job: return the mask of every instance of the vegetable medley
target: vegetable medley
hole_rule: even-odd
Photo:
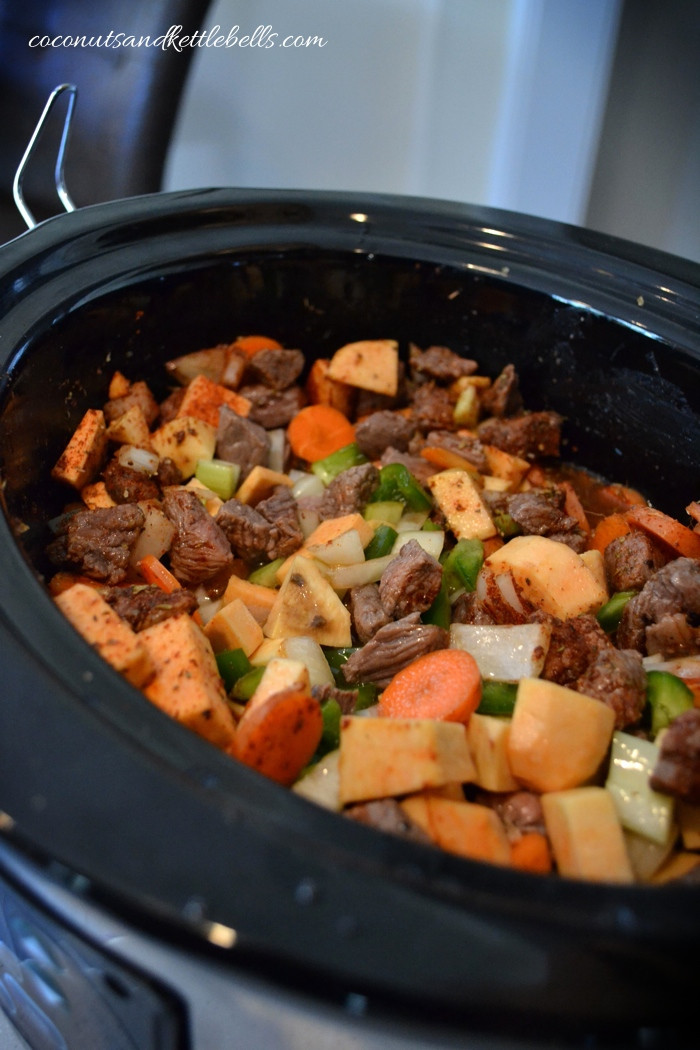
[[[625,883],[691,879],[700,872],[700,506],[690,502],[686,524],[672,519],[625,485],[609,483],[561,463],[562,416],[525,408],[512,364],[493,378],[447,346],[406,347],[389,338],[350,343],[305,369],[305,355],[264,336],[243,336],[229,344],[194,351],[166,363],[172,391],[160,404],[144,380],[113,374],[104,406],[88,409],[53,470],[52,478],[73,489],[72,501],[52,524],[50,590],[61,610],[92,646],[154,704],[237,760],[321,805],[366,824],[465,856],[538,873]]]

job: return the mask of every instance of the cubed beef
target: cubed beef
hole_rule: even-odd
[[[415,612],[423,612],[430,608],[439,593],[442,579],[442,567],[435,557],[426,552],[415,539],[411,539],[401,547],[398,555],[390,563],[384,571],[379,582],[379,595],[383,606],[390,617],[398,619]]]
[[[443,384],[449,384],[462,377],[470,375],[477,371],[478,365],[476,361],[461,356],[446,346],[430,346],[424,351],[412,343],[409,348],[409,366],[413,378],[420,377]]]
[[[160,498],[161,492],[160,486],[157,480],[142,471],[122,465],[116,457],[110,460],[103,471],[103,479],[106,490],[112,499],[118,504],[133,503],[150,500],[156,500]]]
[[[570,688],[586,671],[595,660],[599,652],[614,648],[608,637],[594,616],[590,614],[583,614],[566,620],[551,618],[552,632],[548,650],[541,676],[546,679]]]
[[[640,591],[663,563],[650,540],[645,534],[639,531],[633,531],[613,539],[606,547],[604,553],[604,564],[606,577],[611,593],[630,590]]]
[[[408,839],[414,842],[425,844],[430,844],[431,840],[425,831],[421,827],[408,817],[396,799],[386,798],[352,805],[343,810],[344,815],[360,823],[376,828],[381,831]]]
[[[143,511],[137,504],[123,504],[113,507],[79,511],[65,517],[61,524],[55,540],[48,545],[47,552],[50,559],[56,566],[75,570],[93,579],[111,584],[118,584],[126,577],[132,549],[143,527],[145,519]]]
[[[240,481],[244,480],[255,466],[267,464],[270,445],[270,439],[265,428],[245,417],[241,416],[227,405],[222,405],[219,411],[219,419],[216,438],[216,453],[219,458],[240,465]]]
[[[192,613],[197,607],[197,600],[194,594],[185,587],[167,594],[157,585],[135,585],[127,587],[111,587],[104,595],[106,600],[118,614],[124,620],[137,632],[145,629],[169,617]]]
[[[355,436],[356,442],[361,451],[370,459],[379,459],[384,451],[389,447],[405,452],[414,433],[415,429],[413,422],[397,412],[385,410],[372,413],[359,422],[355,429]]]
[[[286,427],[305,404],[305,398],[304,391],[298,386],[292,386],[282,391],[276,391],[263,384],[253,384],[243,386],[239,389],[239,393],[251,401],[251,407],[247,418],[269,430]]]
[[[425,653],[449,647],[449,632],[438,626],[420,623],[420,613],[413,613],[399,620],[394,621],[381,628],[369,642],[352,654],[344,664],[343,671],[346,681],[352,684],[362,682],[372,682],[384,689],[397,672]]]
[[[319,508],[320,517],[324,520],[362,511],[379,483],[379,472],[373,464],[367,463],[352,467],[340,473],[330,482],[323,495]]]
[[[288,487],[282,485],[276,487],[271,495],[257,504],[255,510],[270,522],[275,531],[274,558],[286,558],[302,546],[304,539],[300,524],[297,503]]]
[[[172,488],[167,491],[163,499],[163,510],[177,529],[170,548],[170,564],[173,574],[182,584],[195,586],[208,580],[232,565],[233,555],[230,544],[221,529],[204,507],[194,492],[181,488]]]
[[[348,715],[353,714],[357,702],[358,690],[341,689],[329,683],[325,683],[322,685],[314,685],[311,690],[312,696],[322,704],[329,700],[335,700],[338,704],[342,713]]]
[[[488,461],[482,443],[477,437],[467,434],[460,434],[442,430],[432,430],[425,436],[425,445],[441,448],[455,453],[470,463],[481,473],[488,473]]]
[[[287,389],[295,383],[301,374],[305,361],[304,355],[299,349],[270,349],[261,350],[254,354],[249,360],[246,371],[246,382],[261,383],[273,390],[280,391]]]
[[[182,475],[179,469],[172,459],[168,457],[160,458],[157,473],[158,482],[162,490],[167,487],[181,484],[182,480]]]
[[[645,654],[659,654],[665,658],[700,652],[700,560],[680,556],[661,567],[647,582],[641,591],[626,604],[616,635],[617,644],[623,648],[634,648]]]
[[[375,582],[351,588],[348,597],[348,605],[355,633],[360,643],[365,644],[376,634],[379,629],[389,623],[391,618],[385,610],[379,595],[379,587]]]
[[[600,700],[614,711],[615,717],[615,728],[619,730],[635,726],[640,720],[646,701],[646,675],[642,662],[641,654],[635,650],[619,650],[610,645],[610,648],[601,648],[574,685],[576,691]]]
[[[650,785],[653,790],[673,795],[685,802],[695,805],[700,804],[700,708],[692,708],[677,716],[661,737],[659,757],[650,777]]]
[[[246,562],[252,563],[264,558],[273,560],[276,541],[276,533],[273,525],[253,507],[233,498],[223,503],[218,512],[215,521],[225,535],[234,553]]]
[[[451,619],[454,623],[477,624],[484,624],[491,625],[495,623],[494,619],[490,614],[475,592],[461,592],[451,606]]]
[[[545,457],[558,457],[560,452],[561,429],[564,418],[552,411],[527,412],[521,415],[501,419],[494,417],[484,420],[478,427],[479,438],[485,443],[491,444],[513,455],[530,460]]]
[[[455,399],[445,388],[438,386],[432,382],[426,382],[415,389],[411,403],[412,417],[418,429],[422,431],[455,429],[454,415]]]
[[[519,379],[513,365],[508,363],[496,378],[490,387],[483,391],[480,398],[482,410],[486,415],[501,418],[515,415],[523,410],[523,401],[519,387]]]

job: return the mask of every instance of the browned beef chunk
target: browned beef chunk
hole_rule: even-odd
[[[293,385],[301,374],[305,361],[304,355],[300,350],[292,349],[265,349],[259,351],[250,358],[246,371],[246,380],[254,384],[261,383],[275,391],[282,391]]]
[[[409,471],[416,479],[419,483],[424,484],[430,476],[436,473],[437,468],[419,455],[415,455],[408,453],[403,453],[392,447],[388,447],[382,455],[380,462],[382,467],[391,463],[400,463],[406,466]]]
[[[349,593],[348,604],[353,626],[358,639],[363,644],[369,641],[379,629],[389,623],[391,618],[385,610],[380,598],[378,584],[370,583],[365,585],[352,588]]]
[[[452,622],[470,624],[484,624],[491,625],[496,622],[486,609],[475,592],[464,592],[457,597],[452,606],[451,616]]]
[[[163,510],[177,529],[169,552],[171,569],[175,577],[186,586],[195,586],[208,580],[233,564],[233,554],[227,538],[193,492],[179,488],[168,489],[163,499]]]
[[[299,519],[297,503],[287,486],[277,486],[271,495],[257,504],[255,510],[270,522],[275,531],[275,558],[286,558],[300,548],[304,541]]]
[[[142,509],[135,504],[123,504],[115,507],[79,511],[65,518],[56,539],[47,548],[48,557],[57,567],[73,569],[93,579],[112,584],[118,584],[126,577],[131,551],[143,527],[145,518]]]
[[[599,652],[608,650],[614,647],[594,616],[589,614],[583,614],[564,621],[551,617],[552,631],[550,643],[541,676],[546,679],[571,688],[595,660]]]
[[[366,681],[375,683],[381,688],[386,687],[394,675],[420,656],[431,651],[449,647],[449,632],[439,627],[420,623],[420,613],[414,613],[381,628],[369,642],[350,656],[344,665],[343,671],[346,681],[352,684]]]
[[[481,441],[476,437],[466,434],[460,434],[438,430],[432,430],[425,436],[425,445],[442,448],[455,453],[470,462],[479,472],[488,473],[488,461]]]
[[[515,415],[523,410],[523,400],[519,388],[519,380],[513,365],[508,363],[490,387],[483,391],[480,399],[482,408],[485,414],[500,418]]]
[[[333,479],[324,492],[319,509],[320,516],[324,520],[362,511],[379,483],[379,472],[373,464],[368,463],[352,467],[342,472]]]
[[[442,578],[442,567],[436,559],[424,550],[416,540],[412,539],[402,546],[397,557],[393,559],[384,571],[379,582],[379,595],[383,606],[390,617],[398,619],[414,612],[424,612],[433,604],[440,589]]]
[[[412,343],[409,349],[409,365],[413,378],[421,377],[444,384],[449,384],[461,377],[470,375],[477,371],[478,365],[476,361],[461,356],[445,346],[430,346],[424,351]]]
[[[298,386],[292,386],[282,391],[276,391],[262,384],[244,385],[239,390],[240,394],[250,400],[252,404],[248,417],[251,421],[259,424],[267,429],[274,429],[287,426],[305,403],[305,396],[303,390]]]
[[[659,654],[665,658],[691,654],[700,651],[700,560],[682,557],[672,560],[660,568],[646,583],[640,593],[630,600],[625,607],[616,635],[617,644],[622,648],[634,648],[645,654]]]
[[[160,423],[162,424],[170,421],[176,418],[181,404],[184,399],[186,391],[186,387],[178,387],[169,394],[160,404],[159,409]]]
[[[512,839],[517,838],[523,833],[535,831],[545,833],[545,824],[540,795],[526,790],[518,790],[501,795],[491,796],[490,803],[503,821],[508,837]],[[478,802],[487,800],[479,797]]]
[[[117,458],[112,458],[106,466],[103,472],[103,478],[107,492],[114,501],[119,504],[132,503],[160,498],[161,490],[157,480],[143,472],[130,467],[123,466]]]
[[[353,805],[348,807],[343,811],[344,815],[360,823],[374,827],[386,833],[397,835],[419,843],[430,844],[431,840],[427,834],[420,826],[410,819],[395,799],[387,798]]]
[[[222,405],[219,411],[219,419],[216,438],[216,451],[218,457],[229,462],[238,464],[240,468],[240,481],[244,480],[255,466],[266,464],[270,446],[270,439],[264,427],[242,416],[226,405]]]
[[[660,558],[649,538],[641,531],[633,531],[612,540],[605,549],[604,556],[605,573],[611,593],[630,590],[641,590],[662,563]]]
[[[358,423],[355,430],[356,443],[362,452],[370,459],[378,459],[389,446],[405,452],[414,433],[415,428],[412,422],[397,412],[383,410],[371,414]]]
[[[577,691],[600,700],[613,710],[615,717],[615,728],[620,730],[636,725],[640,720],[646,700],[646,674],[643,667],[641,654],[635,650],[619,650],[610,645],[610,648],[600,649],[574,686]]]
[[[163,488],[170,486],[182,484],[182,476],[179,469],[172,459],[166,457],[159,460],[157,475],[159,484]]]
[[[143,630],[172,616],[192,613],[197,607],[197,601],[194,594],[185,587],[168,594],[156,585],[136,585],[127,587],[113,587],[105,593],[105,598],[115,611],[137,632]]]
[[[354,710],[357,701],[358,691],[354,690],[340,689],[327,683],[326,684],[313,686],[311,690],[313,697],[322,703],[330,699],[336,700],[343,714],[352,714]]]
[[[488,444],[492,444],[505,451],[526,459],[534,459],[542,457],[555,457],[559,455],[562,423],[563,419],[558,413],[551,411],[525,413],[521,415],[500,419],[493,417],[485,420],[478,426],[478,433],[481,440]]]
[[[512,494],[486,492],[484,496],[491,510],[495,513],[507,513],[526,535],[541,535],[553,540],[566,543],[579,553],[586,549],[587,539],[576,519],[565,513],[565,494],[562,489],[552,488],[550,489],[532,489],[525,492]]]
[[[650,785],[654,790],[667,793],[691,804],[700,804],[700,708],[694,708],[684,712],[673,721],[661,738],[659,758],[650,778]]]
[[[432,382],[427,382],[415,389],[412,401],[412,416],[418,429],[422,431],[455,429],[454,416],[454,410],[455,400],[445,388],[438,386]]]

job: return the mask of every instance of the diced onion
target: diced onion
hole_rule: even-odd
[[[153,475],[157,473],[159,462],[159,456],[154,452],[135,446],[134,445],[121,445],[116,454],[116,458],[122,467],[130,468],[149,475]]]

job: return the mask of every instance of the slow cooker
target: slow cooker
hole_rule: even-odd
[[[212,189],[154,195],[90,207],[46,221],[0,250],[0,467],[4,512],[0,517],[0,832],[0,1005],[9,1028],[31,1047],[486,1047],[695,1046],[695,955],[700,945],[700,889],[689,884],[619,887],[523,874],[451,856],[339,818],[239,765],[162,714],[98,658],[56,610],[42,583],[48,523],[66,499],[48,473],[86,407],[101,403],[116,368],[166,393],[164,360],[250,332],[264,332],[315,359],[350,341],[375,337],[449,346],[474,358],[491,376],[513,361],[528,407],[557,409],[566,419],[564,457],[643,491],[653,504],[677,516],[698,493],[700,450],[700,266],[575,227],[497,210],[447,202],[373,195]]]

